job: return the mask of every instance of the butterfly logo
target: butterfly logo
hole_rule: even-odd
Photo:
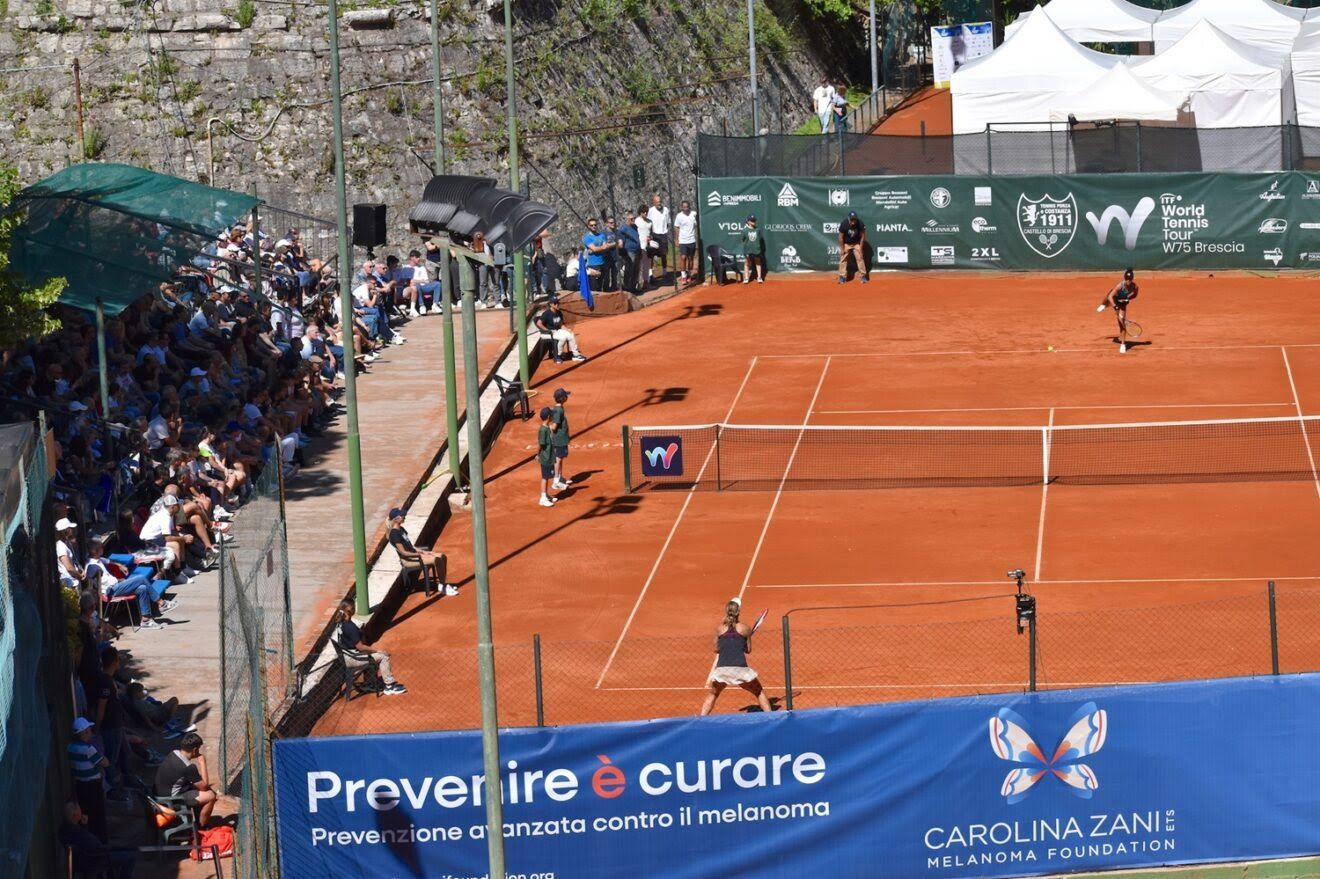
[[[1099,785],[1097,778],[1090,766],[1080,761],[1098,752],[1104,745],[1108,733],[1107,712],[1098,708],[1093,701],[1082,706],[1068,721],[1068,730],[1048,756],[1027,731],[1025,719],[1010,709],[1003,708],[989,720],[989,732],[992,749],[999,758],[1019,765],[1009,771],[1000,790],[1009,805],[1021,801],[1042,778],[1050,774],[1063,783],[1072,794],[1085,799],[1090,799]]]
[[[672,442],[663,447],[658,446],[645,451],[645,455],[653,468],[661,464],[665,470],[669,469],[674,458],[679,449],[679,444],[676,442]]]

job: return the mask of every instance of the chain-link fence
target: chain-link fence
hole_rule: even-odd
[[[716,134],[700,134],[698,168],[700,177],[788,176],[793,177],[965,174],[999,175],[1096,173],[1157,173],[1210,171],[1261,172],[1320,168],[1320,128],[1292,125],[1207,129],[1120,122],[1116,123],[1061,123],[1048,130],[1029,130],[1022,126],[994,126],[983,132],[956,135],[834,134],[829,137],[773,134],[756,137],[726,137]]]
[[[1034,604],[1034,621],[1019,616],[1018,596],[1013,593],[919,604],[797,609],[761,628],[748,657],[777,707],[814,707],[979,694],[1270,674],[1320,670],[1320,584],[1292,582],[1254,587],[1235,597],[1142,606],[1114,603],[1108,592],[1094,592],[1096,607],[1075,610],[1078,598],[1050,590]],[[714,633],[666,638],[628,636],[617,642],[557,640],[536,636],[522,643],[498,645],[494,654],[501,726],[557,725],[686,715],[698,711],[714,660]],[[341,664],[327,670],[325,699],[314,705],[320,718],[302,727],[321,735],[477,728],[481,719],[475,646],[434,647],[412,643],[392,644],[388,632],[373,646],[390,656],[389,672],[409,689],[404,696],[382,696],[370,675],[346,674]],[[727,703],[745,709],[752,700],[738,691],[721,697]]]
[[[254,485],[254,491],[222,547],[220,567],[221,620],[220,637],[222,726],[220,748],[222,778],[226,791],[239,799],[235,868],[238,876],[259,879],[278,876],[270,763],[270,735],[282,704],[295,691],[295,682],[282,476],[278,458],[268,463]]]

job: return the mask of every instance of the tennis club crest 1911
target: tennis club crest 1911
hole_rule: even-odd
[[[1025,242],[1036,252],[1045,258],[1052,258],[1060,254],[1070,245],[1076,232],[1078,213],[1075,197],[1070,192],[1065,199],[1056,198],[1047,194],[1038,199],[1030,199],[1024,193],[1020,196],[1017,208],[1017,219],[1020,232]]]

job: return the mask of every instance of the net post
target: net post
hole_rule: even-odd
[[[622,428],[623,464],[623,470],[626,494],[633,494],[633,489],[631,467],[630,428],[625,424]]]
[[[721,459],[722,455],[721,445],[721,441],[723,425],[717,424],[715,427],[715,452],[716,474],[716,491],[722,491],[722,463]]]
[[[534,634],[533,642],[534,675],[537,727],[544,727],[544,711],[541,643],[540,634]]]
[[[1272,674],[1277,677],[1280,673],[1276,598],[1276,587],[1274,581],[1269,581],[1267,590],[1268,600],[1270,635],[1272,670]]]
[[[785,710],[793,711],[792,670],[790,630],[789,616],[785,614],[782,618],[782,630],[785,694]]]

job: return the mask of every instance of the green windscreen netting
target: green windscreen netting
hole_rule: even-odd
[[[69,280],[60,302],[92,311],[99,299],[108,314],[116,314],[137,299],[156,291],[160,283],[170,279],[178,267],[190,263],[218,234],[249,214],[259,200],[252,196],[214,188],[132,166],[91,163],[72,166],[20,192],[10,209],[24,211],[23,222],[15,229],[11,250],[11,269],[35,284],[59,276]]]

